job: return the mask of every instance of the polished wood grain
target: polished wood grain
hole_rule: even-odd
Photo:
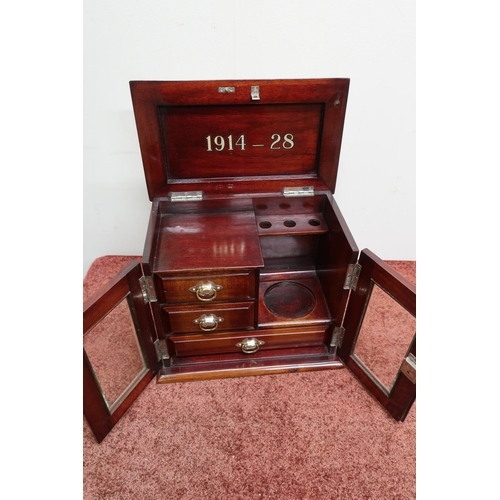
[[[207,270],[204,274],[195,276],[190,276],[178,278],[172,277],[166,277],[161,279],[162,287],[165,293],[163,301],[170,304],[185,303],[199,303],[203,301],[198,298],[195,291],[198,284],[211,282],[216,286],[220,286],[221,288],[210,301],[211,303],[226,302],[229,300],[238,301],[242,301],[255,298],[255,293],[257,277],[255,270],[242,270],[241,272],[227,273],[220,274],[216,271],[209,275]],[[206,306],[208,302],[203,302]]]
[[[302,328],[267,329],[263,328],[256,331],[218,333],[182,335],[175,335],[168,338],[173,347],[177,356],[194,356],[230,353],[241,353],[242,349],[236,345],[246,338],[254,338],[264,341],[258,352],[262,352],[279,349],[312,346],[320,346],[324,345],[327,327],[313,327],[309,326]],[[259,357],[254,353],[245,355],[248,362]],[[271,354],[277,357],[282,356],[282,352],[276,351]]]
[[[228,213],[165,214],[162,218],[156,256],[155,269],[160,272],[168,272],[177,274],[213,270],[245,269],[262,267],[263,263],[254,212],[226,212]]]
[[[170,182],[191,180],[202,182],[206,179],[234,177],[234,172],[241,172],[242,176],[254,179],[271,176],[315,176],[320,126],[323,108],[322,104],[282,104],[248,105],[208,106],[164,106],[159,108],[160,119],[165,139],[165,152]],[[219,149],[214,142],[216,136],[220,142]]]
[[[323,346],[305,348],[283,349],[272,351],[261,350],[251,356],[244,354],[221,354],[201,357],[193,356],[178,358],[178,362],[162,369],[158,374],[157,383],[185,382],[189,381],[239,377],[246,376],[255,376],[321,370],[333,370],[343,368],[343,362],[335,355],[329,354]],[[218,370],[212,369],[216,363]]]
[[[332,333],[334,328],[341,326],[349,296],[349,290],[344,288],[348,266],[357,262],[359,251],[348,226],[336,202],[329,193],[324,206],[323,214],[329,228],[328,232],[321,236],[318,242],[318,250],[316,255],[315,266],[318,278],[321,284],[324,296],[329,308],[332,320]],[[335,352],[335,347],[331,347],[332,352]]]
[[[168,317],[167,321],[172,332],[176,333],[193,332],[197,332],[202,331],[201,325],[194,322],[204,314],[209,315],[214,315],[221,319],[215,330],[219,331],[239,329],[248,330],[255,328],[255,301],[250,302],[244,302],[218,303],[207,305],[203,305],[199,304],[195,305],[171,306],[164,307],[164,310]]]
[[[150,199],[166,197],[170,191],[185,191],[188,184],[191,190],[202,190],[209,196],[227,197],[255,192],[265,193],[280,192],[286,176],[288,185],[299,186],[307,178],[309,184],[334,192],[337,174],[349,84],[348,78],[332,79],[260,80],[173,82],[131,81],[130,86],[144,168]],[[247,156],[239,155],[235,143],[232,151],[207,152],[206,136],[226,137],[232,134],[234,142],[241,134],[248,138]],[[283,138],[286,133],[297,134],[298,144],[288,151],[281,144],[281,149],[271,151],[271,135],[278,134]],[[260,100],[251,100],[251,86],[260,86]],[[219,87],[234,87],[234,93],[219,92]],[[200,172],[191,167],[200,164]],[[216,153],[223,153],[219,160]]]

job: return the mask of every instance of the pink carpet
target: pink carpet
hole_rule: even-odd
[[[242,499],[318,500],[329,499],[414,499],[416,495],[415,442],[415,404],[403,424],[395,422],[346,369],[160,385],[153,380],[142,394],[102,443],[98,445],[84,419],[84,500],[102,499],[133,500],[178,499],[209,500]],[[84,297],[88,297],[126,264],[137,257],[109,256],[95,260],[84,281]],[[408,279],[415,283],[415,262],[392,261],[391,265]]]

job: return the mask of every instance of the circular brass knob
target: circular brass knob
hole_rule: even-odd
[[[211,301],[215,299],[218,291],[220,291],[223,287],[214,283],[211,281],[205,281],[207,282],[200,281],[194,286],[188,289],[189,291],[195,293],[197,298],[201,301]]]
[[[194,320],[193,319],[193,323],[197,324],[201,330],[206,331],[213,331],[217,328],[219,323],[223,321],[223,318],[217,316],[213,314],[203,314],[198,318]]]
[[[255,338],[245,338],[243,341],[236,344],[237,347],[240,347],[243,353],[248,354],[254,353],[258,351],[260,346],[264,344],[265,344],[265,342],[257,339]]]

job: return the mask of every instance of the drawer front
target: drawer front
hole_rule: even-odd
[[[309,327],[298,330],[288,329],[278,330],[274,329],[243,332],[234,332],[222,334],[217,333],[209,335],[205,334],[179,335],[170,336],[168,340],[169,344],[169,350],[177,356],[190,356],[209,355],[240,352],[250,355],[258,350],[267,350],[299,347],[320,346],[325,343],[328,327]]]
[[[166,302],[171,304],[180,303],[199,303],[218,302],[239,301],[253,299],[255,298],[255,271],[221,275],[177,278],[162,278],[163,288],[164,289]]]
[[[185,307],[175,306],[167,306],[163,308],[169,318],[167,320],[173,333],[196,332],[204,332],[208,333],[216,331],[222,331],[240,329],[253,329],[255,324],[255,311],[254,302],[241,302],[229,304],[214,304],[214,307],[201,307],[189,306]]]

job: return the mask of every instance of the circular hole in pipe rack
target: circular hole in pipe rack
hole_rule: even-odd
[[[264,228],[262,229],[267,229],[271,227],[272,226],[271,222],[267,221],[263,221],[259,223],[259,227]]]
[[[291,228],[296,226],[296,222],[293,220],[285,220],[283,224],[287,227]]]

